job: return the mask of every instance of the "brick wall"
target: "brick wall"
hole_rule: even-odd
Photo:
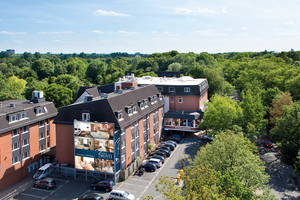
[[[58,162],[59,163],[67,162],[71,164],[71,165],[75,165],[74,156],[75,155],[74,148],[74,143],[75,145],[74,138],[74,130],[72,125],[70,125],[56,124],[56,150],[57,154],[56,155]]]

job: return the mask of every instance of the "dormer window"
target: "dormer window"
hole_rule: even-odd
[[[82,115],[82,121],[90,121],[90,113],[87,113],[83,112]]]
[[[154,102],[153,96],[152,96],[148,98],[150,99],[149,100],[152,105]]]
[[[132,115],[132,108],[130,107],[128,107],[128,115]]]
[[[153,97],[155,104],[157,101],[157,96],[156,95],[154,96]]]
[[[147,108],[148,106],[147,100],[144,100],[144,107]]]
[[[144,101],[142,100],[138,102],[139,106],[143,111],[144,108]]]
[[[137,113],[136,104],[135,104],[132,106],[133,110],[133,114]]]
[[[123,115],[122,111],[119,111],[115,112],[115,113],[118,119],[118,121],[122,121],[124,118],[123,119]]]
[[[9,123],[12,123],[20,120],[27,119],[28,117],[27,112],[23,112],[19,113],[11,115],[8,116]]]
[[[159,92],[163,92],[163,87],[162,86],[158,86],[157,88]]]
[[[184,87],[184,92],[190,92],[190,87]]]
[[[159,99],[162,100],[162,96],[161,93],[159,93],[157,94]]]
[[[169,87],[169,92],[175,92],[175,87]]]

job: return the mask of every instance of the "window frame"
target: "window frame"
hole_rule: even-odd
[[[184,87],[184,92],[190,92],[190,87]]]
[[[84,112],[82,114],[82,121],[90,121],[90,113]]]
[[[183,97],[178,97],[178,103],[183,103]]]
[[[175,87],[169,87],[169,92],[176,92],[176,91]]]
[[[170,103],[174,103],[174,97],[172,95],[170,98]]]

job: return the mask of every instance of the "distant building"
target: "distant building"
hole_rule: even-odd
[[[40,167],[46,163],[50,162],[54,162],[54,157],[49,158],[42,156],[49,152],[52,147],[56,146],[55,124],[52,123],[57,114],[57,110],[52,102],[46,102],[42,92],[34,91],[33,93],[33,97],[30,101],[22,100],[9,100],[0,102],[0,181],[0,191],[13,183],[18,181],[29,174],[35,172]]]
[[[13,49],[7,49],[6,51],[11,54],[14,55],[15,54],[15,50]]]
[[[177,77],[177,78],[181,76],[184,76],[186,73],[186,71],[155,71],[154,73],[159,77]],[[131,75],[131,71],[125,71],[125,76],[129,76]],[[143,71],[143,73],[146,73],[151,71]]]
[[[53,53],[51,52],[47,52],[48,55]]]

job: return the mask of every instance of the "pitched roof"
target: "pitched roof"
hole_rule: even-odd
[[[54,102],[48,102],[46,101],[38,103],[31,103],[27,100],[6,100],[8,101],[4,101],[0,102],[0,134],[13,130],[17,128],[35,123],[43,120],[48,119],[57,115],[57,111],[53,103]],[[26,112],[27,116],[27,117],[21,120],[17,120],[13,122],[9,122],[9,116],[12,115],[17,114],[22,112]],[[47,111],[46,113],[37,115],[35,111],[34,110],[39,107],[46,107]],[[13,106],[10,105],[13,104]]]
[[[121,94],[117,93],[111,93],[106,96],[108,97],[99,97],[95,98],[91,101],[75,103],[61,108],[57,116],[54,121],[54,123],[59,124],[68,124],[73,125],[74,119],[81,120],[83,112],[90,112],[90,121],[104,122],[115,123],[115,125],[124,128],[133,122],[156,109],[164,105],[164,100],[157,98],[157,103],[151,104],[148,98],[149,97],[159,94],[157,88],[153,85],[142,87],[138,87],[132,90],[123,90]],[[137,113],[129,116],[126,112],[125,107],[133,104],[136,104]],[[147,100],[148,104],[148,108],[141,109],[137,102],[141,100]],[[117,111],[122,111],[124,120],[118,121],[116,114]]]

